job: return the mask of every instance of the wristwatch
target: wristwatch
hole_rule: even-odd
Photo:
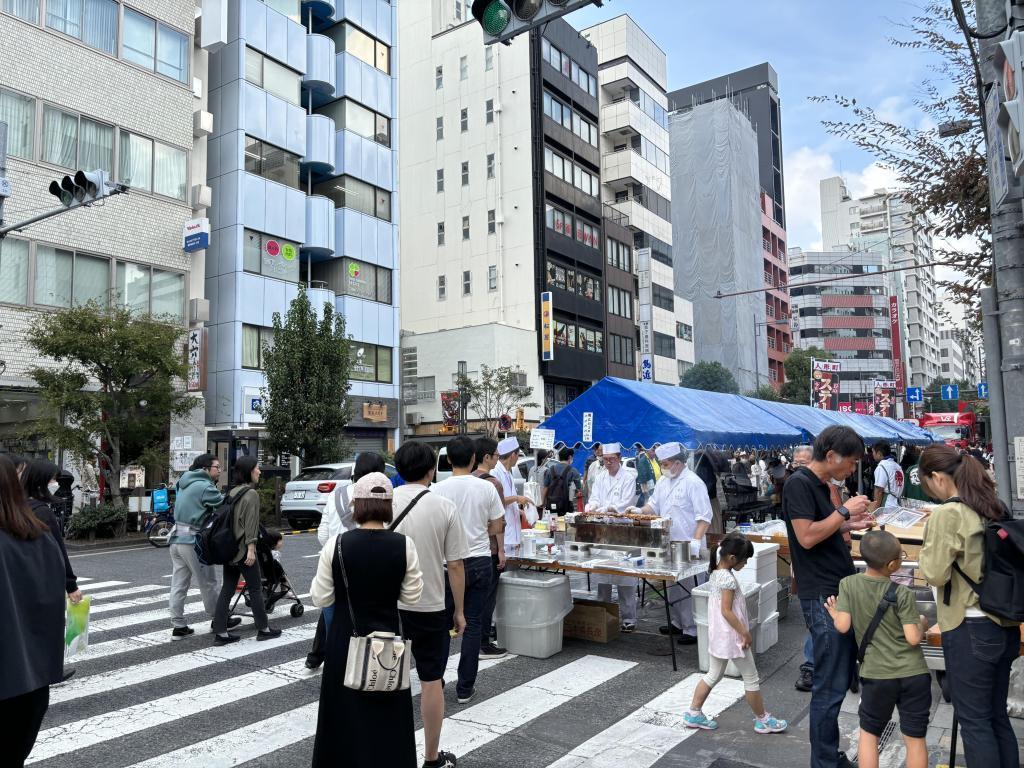
[[[851,514],[849,510],[844,505],[837,508],[837,512],[847,521],[849,521]]]

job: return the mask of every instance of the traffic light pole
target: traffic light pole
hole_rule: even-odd
[[[4,227],[0,227],[0,240],[12,232],[18,231],[28,226],[64,213],[93,205],[95,201],[77,203],[67,207],[61,207],[32,217],[23,221]],[[118,185],[109,190],[107,197],[123,193],[127,193],[128,189]],[[2,221],[3,199],[0,197],[0,224]]]

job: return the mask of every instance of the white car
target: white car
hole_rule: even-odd
[[[516,490],[517,495],[523,495],[524,486],[529,473],[536,464],[536,459],[531,456],[525,456],[513,467],[511,472]],[[452,467],[447,457],[447,448],[443,447],[438,451],[434,482],[440,482],[452,476]]]
[[[344,486],[350,484],[355,461],[308,466],[286,484],[281,500],[281,514],[294,529],[314,528],[318,525],[326,505],[329,494],[335,491],[339,485]],[[384,469],[389,478],[394,478],[398,473],[392,465],[387,464]]]

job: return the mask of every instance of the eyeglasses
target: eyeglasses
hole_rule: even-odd
[[[217,469],[215,470],[220,470],[221,468],[219,464],[211,464],[210,469],[212,470]]]

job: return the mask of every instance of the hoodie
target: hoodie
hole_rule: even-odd
[[[194,530],[185,530],[196,528],[201,517],[207,510],[216,508],[223,502],[224,496],[217,488],[208,472],[204,470],[199,469],[189,471],[182,475],[177,484],[174,511],[176,527],[170,543],[183,544],[194,544]]]

